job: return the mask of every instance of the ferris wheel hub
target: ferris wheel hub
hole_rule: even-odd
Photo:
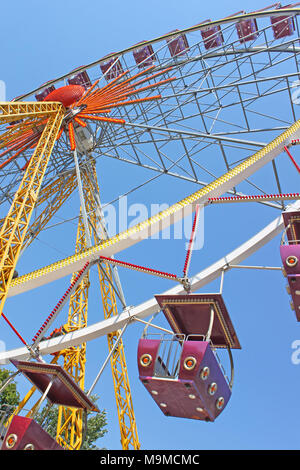
[[[44,101],[57,101],[63,104],[66,108],[72,105],[78,101],[82,97],[86,90],[83,86],[79,85],[67,85],[54,90],[47,95]]]

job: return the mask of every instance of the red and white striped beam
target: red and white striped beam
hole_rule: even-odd
[[[193,246],[195,239],[198,225],[200,212],[200,207],[199,203],[196,207],[196,209],[193,223],[191,235],[188,247],[187,253],[183,270],[184,277],[187,277],[192,254]]]
[[[39,343],[43,338],[46,332],[54,321],[70,297],[74,292],[78,285],[82,280],[83,277],[91,266],[92,263],[86,262],[84,266],[77,274],[66,291],[56,305],[41,327],[32,339],[33,344],[32,345],[33,348],[36,348]]]
[[[107,262],[113,265],[119,266],[133,270],[157,276],[162,278],[169,279],[174,281],[181,282],[181,280],[177,275],[161,271],[146,267],[141,266],[126,262],[103,256],[99,256],[101,262]]]
[[[288,146],[284,146],[284,149],[287,154],[292,162],[299,173],[300,173],[300,168],[296,161],[291,154],[288,148],[286,147]],[[292,145],[295,145],[295,141],[292,141]],[[297,145],[299,140],[299,139],[295,139],[297,140]]]
[[[276,194],[254,195],[237,196],[227,197],[222,197],[208,198],[208,204],[217,203],[223,203],[246,202],[274,201],[295,200],[300,200],[300,193],[289,193],[287,194]]]

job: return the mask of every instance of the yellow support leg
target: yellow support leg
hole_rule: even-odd
[[[12,122],[15,118],[26,117],[31,114],[42,112],[48,118],[41,136],[34,152],[30,160],[19,188],[16,193],[8,214],[5,219],[0,231],[0,316],[1,316],[11,280],[13,276],[18,259],[30,221],[31,216],[37,199],[50,156],[64,116],[64,109],[60,103],[51,103],[52,106],[36,107],[32,103],[30,107],[25,102],[18,105],[0,103],[0,124],[4,122]],[[51,113],[47,115],[46,109],[51,109]]]
[[[123,450],[136,450],[140,449],[140,444],[138,436],[136,421],[133,406],[123,342],[121,337],[110,359],[112,372],[117,409],[121,438],[121,442]],[[104,317],[109,318],[118,314],[118,311],[115,292],[112,286],[114,281],[110,265],[106,263],[102,263],[102,269],[98,266],[98,271],[102,301],[104,312]],[[94,186],[90,180],[88,172],[84,175],[87,179],[85,183],[86,191],[90,201],[94,201],[94,194],[95,190],[99,193],[96,170],[94,164],[92,167],[92,173]],[[109,352],[113,350],[114,346],[118,340],[121,331],[117,331],[107,336]],[[101,224],[99,224],[96,215],[96,201],[94,207],[90,212],[90,217],[92,225],[101,229]],[[98,244],[100,237],[104,239],[107,237],[103,230],[95,241]]]
[[[82,444],[84,431],[83,426],[83,410],[62,406],[59,407],[56,440],[63,447],[70,450],[79,450]],[[66,332],[74,331],[87,326],[89,279],[89,273],[87,273],[77,287],[70,299],[69,306],[68,322],[64,326]],[[73,379],[80,388],[84,391],[85,379],[86,349],[86,344],[84,343],[79,346],[69,348],[60,352],[64,359],[64,369]],[[84,225],[80,215],[78,224],[76,244],[76,253],[86,248],[86,239]],[[76,276],[76,273],[72,279]]]

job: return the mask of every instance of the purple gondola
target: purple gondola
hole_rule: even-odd
[[[107,58],[106,59],[106,55],[100,63],[100,68],[106,79],[108,81],[118,77],[119,75],[123,73],[123,69],[118,57],[115,57]]]
[[[135,60],[135,61],[139,68],[148,67],[152,66],[155,60],[155,56],[152,45],[150,44],[143,45],[144,40],[143,42],[137,44],[136,46],[137,46],[133,51],[133,56]]]
[[[17,415],[13,417],[3,442],[1,450],[64,450],[37,422],[30,418]]]
[[[90,88],[92,84],[88,74],[86,70],[79,70],[78,72],[76,68],[73,72],[73,73],[67,80],[69,85],[80,85],[84,87],[86,89]]]
[[[141,338],[138,347],[138,362],[139,378],[158,406],[166,416],[171,416],[208,421],[214,421],[225,408],[231,396],[232,380],[228,379],[215,352],[215,348],[225,348],[229,351],[233,348],[241,348],[221,295],[217,294],[192,294],[175,296],[155,296],[174,333],[167,338],[163,337],[158,339],[146,338]],[[233,368],[231,352],[230,359]]]
[[[295,31],[295,25],[293,16],[290,14],[281,14],[283,15],[271,16],[270,19],[275,39],[278,39],[293,35]],[[281,6],[282,5],[277,6],[277,9],[283,10],[289,7],[295,7],[299,5],[299,3],[295,3],[297,4],[293,4]]]
[[[249,18],[251,19],[242,20],[236,23],[236,28],[240,43],[244,43],[248,41],[252,41],[256,39],[257,38],[259,33],[258,32],[257,22],[255,18]]]
[[[291,297],[291,307],[295,312],[297,321],[300,321],[300,211],[296,212],[287,212],[283,213],[283,217],[285,229],[281,242],[280,253],[284,269],[284,274],[286,275],[288,283],[287,290]],[[284,241],[285,235],[287,240],[286,242]]]
[[[173,30],[175,31],[170,31],[175,34],[173,35],[167,39],[167,43],[169,51],[171,56],[174,57],[185,54],[187,54],[187,53],[189,49],[189,45],[185,34],[181,33],[176,33],[179,31],[177,30]]]
[[[55,86],[53,85],[49,85],[51,86],[44,86],[44,88],[42,90],[35,94],[35,97],[37,101],[43,101],[51,92],[55,90]]]
[[[201,33],[205,48],[205,49],[209,50],[220,46],[223,44],[224,40],[220,25],[213,25],[211,26],[206,26],[201,28]],[[204,22],[198,24],[200,25],[206,23],[210,23],[211,21],[212,20],[207,20]]]
[[[56,364],[35,363],[27,361],[22,361],[10,360],[22,374],[28,378],[31,382],[43,395],[51,404],[56,404],[64,406],[78,408],[93,411],[99,411],[95,405],[67,373],[62,367]],[[32,418],[15,415],[11,421],[3,440],[1,450],[62,450],[61,446]]]

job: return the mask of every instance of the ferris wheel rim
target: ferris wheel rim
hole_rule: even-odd
[[[193,26],[177,30],[176,29],[176,34],[182,34],[197,31],[209,26],[219,26],[223,24],[235,22],[243,20],[262,17],[275,16],[282,16],[282,10],[270,9],[269,8],[262,11],[256,11],[249,13],[245,13],[229,16],[222,19],[203,22]],[[46,85],[48,86],[54,84],[71,76],[75,71],[71,71],[45,83],[43,85],[36,88],[25,94],[23,94],[14,99],[15,101],[19,101],[43,89]],[[150,45],[154,43],[174,36],[175,32],[174,30],[151,40],[142,41],[138,44],[139,46]],[[116,52],[105,55],[105,59],[109,59],[128,52],[132,52],[137,46],[137,44],[134,45]],[[103,57],[84,66],[76,67],[76,72],[91,68],[99,64],[104,58]],[[292,8],[288,7],[284,8],[284,12],[289,13],[300,14],[300,7],[296,7]]]
[[[32,273],[20,277],[11,282],[11,286],[8,292],[8,296],[12,296],[16,292],[25,285],[26,291],[26,281],[30,291],[30,285],[37,287],[47,283],[47,277],[50,282],[71,273],[80,270],[86,262],[95,261],[101,252],[105,256],[109,256],[118,252],[118,246],[120,246],[119,252],[137,243],[181,219],[191,213],[197,204],[203,204],[207,202],[209,196],[219,196],[233,187],[248,176],[256,172],[267,163],[271,161],[280,154],[286,146],[290,145],[292,137],[300,135],[300,121],[297,121],[286,131],[281,134],[264,148],[252,155],[243,163],[238,165],[210,184],[168,208],[157,215],[105,241],[100,244],[90,248],[83,252],[65,259]]]
[[[71,333],[67,333],[58,338],[48,340],[48,339],[37,347],[38,354],[44,355],[58,352],[64,350],[68,347],[77,346],[81,344],[106,335],[129,325],[129,323],[133,323],[139,319],[146,318],[151,314],[156,313],[160,310],[155,299],[151,298],[139,305],[132,307],[130,306],[118,315],[116,310],[117,315],[112,318],[107,318],[101,322],[87,326],[83,328],[79,328]],[[195,291],[204,286],[221,275],[221,284],[223,288],[223,277],[226,270],[235,267],[233,264],[238,264],[271,240],[283,229],[283,217],[280,216],[255,235],[240,246],[216,262],[212,265],[207,267],[203,270],[190,278],[191,292]],[[255,135],[255,132],[260,132],[264,129],[267,130],[266,120],[260,125],[259,123],[258,129],[252,128],[252,124],[246,126],[244,122],[241,124],[240,130],[236,127],[236,118],[230,119],[226,123],[226,117],[222,116],[219,121],[219,115],[217,111],[216,117],[209,117],[213,119],[212,126],[208,125],[208,129],[213,129],[213,133],[206,134],[206,140],[204,134],[202,135],[204,144],[211,139],[214,144],[228,142],[235,144],[241,144],[240,147],[243,151],[248,150],[247,146],[251,148],[256,147],[260,149],[257,153],[265,150],[265,145],[261,142],[251,142],[251,140],[244,139],[243,132],[247,133],[246,127],[248,127],[249,135]],[[157,104],[157,108],[145,107],[146,111],[145,122],[143,120],[140,127],[143,127],[143,123],[147,124],[147,120],[149,119],[151,130],[150,134],[154,129],[154,139],[151,135],[154,145],[158,140],[160,151],[163,147],[160,142],[171,133],[174,132],[174,136],[173,142],[179,141],[179,144],[184,144],[185,139],[184,134],[188,134],[188,119],[185,121],[187,115],[181,120],[176,121],[176,116],[169,119],[167,109],[169,105],[168,98],[171,100],[172,91],[163,101],[163,113],[166,113],[167,118],[163,118],[167,129],[162,129],[162,127],[155,129],[153,116],[161,104]],[[270,133],[266,135],[272,135],[272,132],[283,131],[285,133],[292,128],[292,131],[287,135],[286,133],[284,139],[280,141],[282,151],[278,152],[279,149],[274,149],[275,143],[273,148],[269,148],[269,152],[266,156],[262,165],[258,164],[253,166],[254,169],[252,173],[246,169],[241,180],[242,182],[247,181],[247,176],[252,176],[252,174],[257,172],[265,163],[273,163],[273,167],[274,173],[271,174],[276,179],[280,194],[281,193],[285,192],[280,190],[280,185],[277,180],[276,175],[276,169],[274,161],[279,154],[283,152],[283,144],[285,149],[285,145],[289,146],[291,143],[291,137],[300,137],[300,120],[293,118],[289,119],[286,115],[282,117],[281,123],[277,125],[272,120],[270,123]],[[269,9],[262,12],[255,12],[248,14],[237,14],[220,20],[209,22],[210,23],[205,22],[199,25],[194,26],[194,27],[181,30],[176,30],[176,34],[178,34],[200,30],[204,27],[237,22],[248,18],[267,17],[271,15],[276,16],[282,16],[282,11]],[[138,129],[139,126],[138,121],[132,120],[132,115],[129,110],[129,121],[128,124],[133,126],[133,131],[126,129],[123,133],[118,130],[112,132],[111,136],[104,136],[104,146],[103,155],[110,156],[110,141],[114,141],[115,136],[117,136],[117,142],[122,144],[122,140],[127,133],[129,139],[138,135],[138,143],[140,143],[139,136],[142,136],[141,141],[145,141],[143,132]],[[0,364],[8,364],[11,358],[29,358],[33,359],[33,351],[29,345],[25,348],[20,348],[16,350],[10,350],[5,352],[4,354],[0,353]],[[240,196],[240,193],[237,193],[235,187],[235,183],[239,184],[238,178],[231,177],[230,182],[226,181],[227,184],[221,185],[221,189],[218,187],[213,189],[217,191],[208,192],[209,196],[218,196],[231,191]],[[68,166],[73,164],[66,151],[62,153],[62,157],[60,161],[61,165],[62,166],[58,167],[62,169],[61,173],[65,173],[73,170]],[[195,153],[193,153],[194,148],[193,145],[193,138],[197,142],[201,142],[200,134],[196,135],[194,131],[195,127],[191,127],[192,131],[190,141],[187,146],[189,150],[185,154],[189,159],[189,151],[194,158]],[[299,52],[300,48],[289,48],[289,41],[284,42],[283,47],[278,46],[273,48],[273,51],[278,52],[276,51],[287,53],[292,52],[294,56]],[[53,169],[58,161],[56,152],[50,165],[51,167],[44,180],[46,186],[53,176]],[[226,51],[224,46],[224,53],[216,51],[209,52],[205,55],[205,59],[217,58],[220,56],[228,56],[232,53]],[[142,45],[150,45],[162,40],[170,38],[175,33],[173,32],[168,33],[168,34],[150,41],[145,41],[138,44]],[[184,288],[180,283],[174,288],[169,290],[164,294],[171,294],[175,295],[185,293]],[[300,201],[285,208],[284,199],[281,199],[281,210],[300,210]],[[79,265],[87,261],[86,260],[83,255],[76,265],[72,263],[72,268],[67,274],[66,270],[64,276],[78,270]],[[113,250],[117,247],[117,251],[102,251],[102,254],[110,255],[122,250],[122,246],[126,248],[126,240],[123,245],[114,244]],[[300,14],[300,8],[287,8],[283,13],[295,16]],[[182,83],[189,83],[190,76],[186,74],[186,70],[184,67],[180,72]],[[137,45],[117,53],[109,54],[105,58],[114,58],[118,54],[124,54],[129,51],[133,51]],[[65,144],[65,149],[67,148],[66,143],[68,135],[66,131],[65,140],[60,142],[57,147],[57,154],[59,151],[59,147],[63,152]],[[192,211],[194,202],[201,202],[208,203],[204,196],[197,199],[197,198],[192,201],[191,202],[189,210]],[[73,72],[73,71],[55,80],[47,82],[48,85],[55,83],[70,76]],[[75,70],[79,71],[91,67],[100,63],[100,60],[87,66],[82,66]],[[252,50],[249,49],[246,53],[254,54],[265,49],[263,48],[252,48]],[[243,101],[241,98],[241,107],[244,111],[244,104],[248,105],[247,99],[243,97]],[[95,251],[91,251],[91,260],[95,261],[97,257],[97,253]],[[232,124],[232,132],[226,133],[226,124]],[[228,170],[229,174],[236,163],[231,163],[234,159],[232,157]],[[167,127],[174,123],[178,124],[178,129],[172,129]],[[215,134],[215,129],[219,129],[218,124],[222,124],[224,123],[224,130],[221,125],[221,131]],[[242,154],[237,157],[241,159],[236,162],[242,161],[246,162],[247,159]],[[226,175],[218,177],[214,176],[213,184]],[[226,110],[230,112],[235,107],[231,103]],[[197,179],[193,166],[195,163],[192,159],[191,167],[195,176],[195,180]],[[291,86],[288,81],[291,78],[287,79],[287,88],[290,93],[291,90]],[[166,130],[165,136],[160,139],[159,133]],[[267,118],[273,113],[266,111],[264,117]],[[102,143],[102,139],[100,135],[97,141],[97,145]],[[98,156],[97,151],[101,147],[92,149],[96,150],[95,155],[95,161]],[[28,96],[30,95],[24,95],[12,101],[18,101],[24,97]],[[69,138],[71,145],[71,149],[72,151],[71,133],[69,127]],[[86,238],[88,238],[88,234],[87,223],[85,227]],[[104,133],[112,130],[110,126],[107,126]],[[9,296],[15,295],[13,293],[14,283],[12,283],[12,289]],[[177,100],[178,108],[180,103],[185,101],[180,99]],[[91,155],[87,151],[86,156],[87,161]],[[199,146],[202,152],[202,145],[197,143],[195,147]],[[225,145],[225,149],[229,151],[230,145]],[[43,88],[41,87],[29,93],[33,93]],[[14,183],[16,183],[18,177],[14,175]],[[280,81],[277,76],[277,85],[281,85]],[[132,149],[134,148],[135,142],[133,138],[132,143]],[[216,145],[211,147],[208,146],[209,150],[216,148]],[[119,153],[122,153],[125,148],[125,144]],[[77,182],[80,187],[80,174]],[[255,111],[259,111],[259,104],[257,109],[254,105]],[[274,138],[274,142],[277,141],[280,136]],[[26,160],[29,154],[25,154],[24,159]],[[6,186],[10,189],[13,188],[13,184],[10,186]],[[297,113],[296,109],[293,113],[294,117]],[[227,49],[228,43],[226,39],[225,44]],[[85,156],[82,154],[82,161],[84,161]],[[138,241],[142,241],[145,238],[141,237]],[[240,59],[235,58],[236,62],[237,64]],[[176,94],[176,84],[173,89]],[[272,87],[271,88],[270,96],[273,94]],[[297,197],[291,199],[299,199],[299,195],[297,194]],[[209,90],[210,93],[214,88],[213,86]],[[9,202],[9,198],[8,196],[5,202]],[[82,202],[82,207],[84,211],[84,202]],[[226,27],[226,36],[229,30]],[[239,84],[238,84],[235,91],[239,89]],[[198,98],[195,98],[199,107]],[[127,61],[122,59],[124,65]],[[219,174],[219,169],[218,167],[216,174]],[[206,188],[206,184],[204,183],[203,185],[205,190]],[[186,102],[189,102],[190,97],[188,97]],[[260,177],[258,174],[257,178],[259,182]],[[134,69],[130,69],[130,73],[133,72]],[[95,238],[98,244],[100,240]],[[208,114],[208,112],[206,117],[204,113],[205,120],[207,118]],[[265,189],[264,183],[259,190],[263,187]],[[275,119],[275,112],[272,117]],[[288,118],[291,122],[288,125]],[[161,124],[164,121],[157,121]],[[233,25],[231,29],[236,29]],[[277,64],[276,60],[274,60],[274,64]],[[164,62],[159,61],[159,65]],[[273,68],[273,63],[271,60],[271,65]],[[272,79],[274,79],[274,74],[272,69],[273,76]],[[201,113],[199,108],[199,118]],[[148,117],[147,111],[149,109],[149,115]],[[267,138],[267,143],[271,140]],[[102,150],[100,150],[98,155],[100,155]],[[5,173],[9,175],[9,170]],[[195,182],[199,183],[199,178]],[[52,280],[57,280],[53,277],[52,275]],[[67,301],[69,301],[69,297],[67,295]],[[291,73],[289,77],[294,76]],[[177,160],[177,154],[174,160]],[[44,189],[42,185],[41,187],[42,191]],[[277,209],[280,209],[279,203]],[[171,175],[170,171],[166,172]],[[127,110],[123,112],[127,114]],[[205,121],[201,115],[203,122]],[[247,119],[245,116],[245,120],[247,123]],[[94,134],[95,138],[98,134]],[[226,163],[226,155],[224,159]],[[16,167],[17,169],[18,163],[16,163]],[[210,187],[211,182],[207,186]],[[2,191],[2,195],[4,195],[4,191]],[[120,237],[119,233],[116,237]],[[282,268],[274,268],[278,270]],[[268,46],[268,41],[265,42]],[[223,70],[220,73],[222,76]],[[202,100],[199,97],[199,102]],[[218,125],[214,126],[215,122]],[[46,203],[51,203],[50,200]],[[178,83],[178,90],[180,87]],[[74,153],[74,160],[75,158],[75,151]],[[181,164],[180,158],[178,160]],[[31,272],[27,275],[33,274]],[[287,77],[288,73],[284,76]],[[222,85],[218,88],[221,89]],[[217,88],[216,91],[216,97],[217,95]],[[16,168],[12,165],[13,169]],[[50,277],[48,278],[51,283]],[[25,345],[26,342],[22,341]],[[299,28],[298,30],[298,36],[299,34]],[[273,92],[277,94],[277,91]],[[225,92],[223,96],[226,96]],[[149,157],[151,154],[149,151]],[[265,187],[268,187],[267,183]],[[226,187],[228,191],[225,191]],[[251,100],[249,97],[250,102],[251,104]],[[206,130],[205,123],[204,126]],[[267,146],[271,144],[266,144]],[[109,244],[110,239],[108,239]],[[174,59],[175,63],[176,59]],[[169,87],[168,91],[170,91]],[[221,110],[222,105],[220,107]],[[52,337],[52,333],[50,337]],[[276,164],[277,166],[277,159]]]
[[[223,25],[229,25],[233,27],[239,22],[245,20],[259,18],[275,17],[278,16],[289,15],[293,18],[298,16],[300,12],[300,8],[296,8],[273,9],[268,7],[260,11],[256,11],[249,13],[242,11],[230,16],[217,20],[208,20],[191,27],[182,29],[175,30],[148,41],[142,41],[139,43],[122,50],[107,55],[85,66],[81,66],[53,80],[48,81],[41,86],[15,99],[17,101],[23,97],[31,95],[36,91],[43,89],[46,86],[48,86],[55,82],[56,83],[71,76],[75,72],[81,71],[99,65],[102,60],[117,57],[133,51],[138,47],[153,44],[160,41],[169,39],[173,36],[188,33],[199,32],[207,27],[211,27]],[[234,139],[235,134],[229,137],[225,137],[225,133],[216,133],[215,132],[206,135],[206,140],[210,139],[214,147],[214,144],[220,145],[229,143],[229,141],[236,142],[237,146],[239,141],[246,148],[247,145],[256,145],[259,149],[264,143],[250,141],[241,139]],[[194,160],[191,164],[191,169],[190,174],[186,174],[186,177],[181,171],[173,171],[169,169],[175,166],[175,170],[179,169],[178,162],[172,163],[170,168],[167,169],[167,174],[171,176],[179,177],[198,184],[202,186],[207,183],[195,176],[195,169],[199,171]],[[72,160],[66,153],[62,153],[62,159],[55,163],[61,174],[71,170]],[[185,139],[185,131],[184,127],[177,126],[177,129],[166,129],[167,137],[174,131],[174,141],[179,140],[179,141]],[[215,54],[219,54],[222,56],[227,54],[227,48],[224,47],[216,49],[217,53],[211,48],[207,53],[207,57]],[[107,156],[115,158],[111,153],[108,145],[108,151],[104,150],[103,153],[99,153],[97,148],[95,148],[95,158],[99,159],[99,156]],[[47,170],[45,181],[46,185],[54,177],[52,173],[52,163]],[[143,166],[149,170],[160,171],[159,165],[152,165],[151,164]],[[137,121],[136,123],[135,121],[133,129],[129,131],[131,136],[138,135]],[[272,51],[277,49],[277,46],[273,46],[268,39],[267,44],[268,48]],[[191,133],[190,137],[191,141],[194,138],[200,141],[201,138],[200,133],[197,137],[195,134]],[[121,158],[121,161],[137,164],[137,162],[131,159]],[[14,184],[5,186],[4,186],[7,196]],[[281,48],[285,46],[286,43],[289,47],[290,42],[288,42],[278,46],[281,51],[287,52]],[[292,44],[290,52],[295,52],[295,43]],[[249,55],[248,44],[245,48],[244,52]],[[242,48],[234,52],[234,54],[243,52]],[[60,149],[57,150],[57,154],[62,151],[62,144],[60,144]],[[163,166],[160,170],[163,174],[166,170]],[[157,133],[161,130],[155,130],[155,125],[152,130]],[[230,45],[232,40],[230,39],[228,44],[226,41],[226,46]],[[242,107],[244,106],[244,97],[241,101]],[[276,130],[274,124],[271,126],[272,130]],[[286,127],[282,126],[277,129],[285,129]],[[176,57],[175,64],[177,63],[179,57]],[[238,62],[238,56],[233,60]],[[284,77],[288,77],[290,75],[285,73]],[[191,60],[195,60],[194,56],[191,56]],[[189,150],[186,155],[189,159]],[[259,81],[259,76],[254,79]],[[251,132],[255,132],[255,130],[251,128]],[[259,29],[260,32],[264,30],[264,26],[263,29]],[[267,80],[264,76],[262,80]],[[4,193],[2,190],[2,194],[4,198]],[[270,67],[274,67],[272,63]],[[292,76],[297,77],[293,73]],[[275,77],[271,77],[272,81]],[[292,123],[297,119],[293,119]],[[124,152],[127,150],[124,147]],[[273,173],[276,173],[275,168]],[[237,83],[237,90],[239,86]],[[181,66],[178,61],[178,65]],[[206,55],[203,56],[205,59]],[[129,124],[132,125],[131,121]],[[261,132],[262,129],[258,130]]]
[[[195,31],[200,30],[206,26],[220,25],[220,24],[236,22],[243,19],[261,17],[267,17],[271,15],[278,16],[282,15],[282,11],[274,10],[266,10],[262,12],[256,12],[240,15],[228,17],[220,20],[212,21],[208,23],[203,23],[190,28],[186,28],[181,30],[177,30],[176,34]],[[140,43],[142,45],[149,44],[166,39],[174,35],[174,31],[153,40],[148,41],[144,41]],[[132,51],[137,45],[127,48],[117,53],[109,54],[105,57],[107,58],[114,57],[120,54],[124,54],[125,52]],[[297,15],[300,13],[300,8],[286,8],[284,13],[289,13]],[[76,69],[77,71],[91,67],[95,65],[99,64],[102,59],[100,59],[97,61],[92,63],[87,66],[83,66]],[[58,78],[53,81],[48,81],[47,85],[56,82],[71,75],[73,71],[67,74],[62,76]],[[28,96],[36,91],[35,89],[29,93],[20,97],[18,97],[17,101],[23,97]],[[263,147],[259,143],[255,142],[258,147]],[[40,87],[36,90],[39,90],[43,87]],[[69,272],[73,272],[77,269],[73,269],[75,270]],[[14,284],[12,282],[12,287]]]
[[[96,339],[123,327],[129,321],[134,322],[135,318],[144,319],[160,311],[156,299],[152,297],[138,306],[130,307],[123,312],[119,314],[118,318],[113,317],[91,325],[76,331],[40,343],[39,351],[41,355],[57,352],[68,347],[72,347]],[[191,277],[191,291],[196,291],[219,277],[223,271],[230,269],[231,264],[234,265],[239,264],[261,248],[284,230],[284,224],[282,215],[280,215],[244,243],[209,266]],[[14,349],[0,352],[0,365],[8,364],[11,358],[23,359],[29,357],[30,353],[26,347]],[[176,286],[162,293],[165,295],[175,295],[185,293],[185,291],[181,284]],[[288,211],[300,210],[300,200],[288,206]]]

